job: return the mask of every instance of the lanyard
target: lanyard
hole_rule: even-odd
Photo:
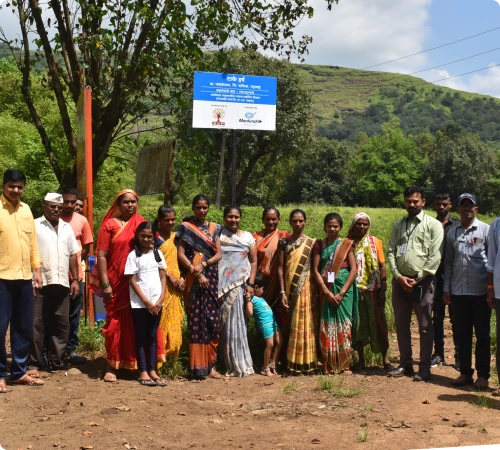
[[[408,242],[410,241],[411,236],[415,230],[418,226],[420,222],[416,223],[418,224],[413,225],[415,226],[410,230],[410,233],[408,233],[408,222],[406,225],[406,234]]]

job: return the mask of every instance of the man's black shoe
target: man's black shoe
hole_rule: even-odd
[[[436,367],[440,365],[445,365],[445,363],[444,356],[442,355],[435,354],[432,356],[431,363],[431,367]]]
[[[412,367],[408,367],[400,366],[399,367],[391,371],[387,374],[391,377],[414,376],[414,371]]]
[[[414,375],[413,380],[418,382],[423,381],[428,381],[431,379],[431,375],[430,373],[422,372],[419,371]]]

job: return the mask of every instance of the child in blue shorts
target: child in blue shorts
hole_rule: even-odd
[[[262,298],[267,282],[267,278],[263,275],[258,273],[255,278],[254,297],[250,300],[246,299],[246,313],[249,318],[253,315],[258,328],[262,333],[264,337],[266,345],[264,352],[264,364],[261,370],[261,374],[267,376],[272,376],[276,375],[276,362],[279,355],[282,342],[282,337],[272,310],[265,299]]]

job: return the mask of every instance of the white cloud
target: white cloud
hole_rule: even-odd
[[[432,0],[340,0],[339,5],[333,5],[331,11],[326,11],[326,2],[322,0],[312,0],[315,11],[313,19],[304,19],[297,29],[296,35],[308,34],[314,38],[309,48],[310,53],[306,58],[306,63],[313,64],[337,65],[345,67],[362,68],[425,50],[423,45],[429,31],[427,24],[429,17],[428,8]],[[426,63],[427,57],[423,54],[382,66],[376,69],[383,71],[412,71]]]

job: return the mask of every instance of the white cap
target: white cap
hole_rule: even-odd
[[[63,203],[63,196],[57,193],[47,193],[44,199],[44,201],[46,201],[56,203]]]

